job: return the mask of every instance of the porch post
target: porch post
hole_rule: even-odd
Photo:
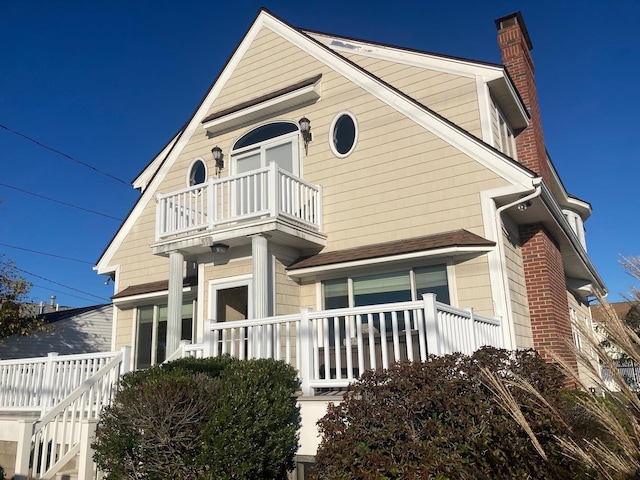
[[[268,241],[266,237],[262,235],[255,235],[251,237],[252,239],[252,256],[253,278],[253,319],[265,318],[269,316],[269,266]]]
[[[169,266],[169,274],[168,295],[167,318],[166,359],[178,349],[181,333],[182,310],[183,270],[184,256],[181,251],[175,250],[170,253]]]
[[[440,346],[440,335],[438,321],[438,317],[436,301],[436,295],[432,293],[427,293],[422,295],[424,306],[424,314],[427,344],[427,354],[441,355]]]
[[[16,456],[14,480],[25,480],[28,478],[29,470],[29,463],[31,451],[34,420],[24,419],[17,420],[19,426],[18,431],[19,436],[17,444],[17,451]]]

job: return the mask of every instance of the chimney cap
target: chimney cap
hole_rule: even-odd
[[[533,46],[521,11],[518,11],[499,18],[495,20],[495,24],[499,31],[506,27],[508,27],[516,24],[519,25],[524,37],[528,47],[529,51],[533,50]]]

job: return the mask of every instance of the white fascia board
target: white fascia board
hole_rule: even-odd
[[[134,188],[144,192],[149,182],[162,163],[168,153],[173,147],[177,139],[181,135],[178,133],[166,146],[132,182]]]
[[[200,126],[202,120],[226,83],[264,24],[262,20],[266,12],[262,12],[247,33],[219,76],[217,81],[211,88],[203,101],[180,136],[159,171],[145,190],[133,210],[127,218],[94,269],[107,272],[114,270],[109,263],[126,238],[141,215],[148,202],[153,200],[158,187],[172,167],[175,161],[194,133]]]
[[[570,208],[580,215],[583,221],[590,217],[592,211],[591,206],[589,203],[569,195],[564,186],[555,167],[551,161],[547,159],[552,178],[553,186],[552,184],[551,189],[555,194],[556,200],[560,206]]]
[[[547,186],[542,182],[542,193],[541,197],[545,206],[555,221],[571,244],[584,266],[589,272],[593,279],[598,285],[601,291],[606,292],[606,286],[579,240],[575,233],[564,216],[560,206]]]
[[[312,56],[325,64],[369,93],[442,139],[462,152],[475,159],[484,166],[511,183],[520,183],[529,184],[533,175],[518,164],[506,159],[503,155],[474,137],[452,126],[449,122],[421,106],[411,99],[399,94],[382,81],[371,74],[355,66],[339,55],[335,55],[318,44],[312,41],[303,33],[289,27],[273,17],[265,15],[264,20],[264,25]]]
[[[453,256],[468,254],[482,254],[491,251],[495,247],[481,246],[470,246],[458,247],[456,246],[397,255],[337,263],[292,270],[286,273],[290,278],[299,279],[309,278],[320,274],[345,270],[366,266],[371,266],[391,264],[409,260],[434,257]]]
[[[313,32],[304,32],[308,35],[332,50],[342,53],[351,53],[396,63],[448,73],[471,78],[479,75],[491,80],[499,78],[504,75],[502,66],[490,65],[459,58],[442,56],[423,52],[413,51],[391,46],[374,45],[366,42],[329,35],[325,35]]]
[[[236,128],[251,121],[260,119],[272,112],[276,112],[280,111],[285,107],[291,108],[311,102],[316,101],[320,98],[320,83],[319,81],[311,85],[305,86],[294,91],[260,103],[212,120],[203,124],[203,128],[212,134],[229,129]]]

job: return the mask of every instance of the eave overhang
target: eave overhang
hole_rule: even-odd
[[[295,279],[311,278],[324,273],[334,273],[374,265],[378,266],[386,264],[399,263],[421,259],[460,256],[472,256],[485,254],[495,248],[495,242],[486,239],[462,229],[454,231],[401,240],[363,246],[342,250],[323,253],[299,259],[287,268],[288,276]]]
[[[532,200],[530,206],[524,210],[520,210],[514,207],[507,210],[509,217],[519,225],[524,225],[536,223],[541,223],[558,243],[562,256],[567,286],[583,298],[598,292],[604,295],[607,291],[606,286],[581,243],[566,219],[561,207],[556,200],[553,194],[546,184],[538,179],[537,184],[541,190],[540,195]],[[505,204],[517,200],[517,196],[501,198],[499,202]]]
[[[258,122],[262,119],[317,102],[320,98],[320,81],[322,74],[306,79],[273,92],[211,114],[202,121],[202,126],[212,136],[253,123]]]
[[[510,80],[505,71],[503,76],[488,81],[487,84],[491,94],[498,106],[516,135],[528,126],[530,117],[513,84]]]

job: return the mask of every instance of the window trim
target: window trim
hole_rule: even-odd
[[[193,176],[194,168],[198,162],[202,163],[204,167],[204,177],[203,184],[207,182],[208,176],[208,170],[206,161],[202,157],[197,157],[192,160],[188,169],[187,173],[186,184],[187,188],[200,184],[191,183]]]
[[[356,118],[354,114],[349,111],[345,110],[338,113],[334,118],[330,126],[328,138],[330,148],[334,155],[339,158],[345,158],[352,154],[356,146],[358,141],[359,133],[358,123]],[[340,153],[337,149],[334,142],[335,132],[336,126],[338,122],[344,115],[350,117],[354,125],[354,137],[352,145],[346,153]]]

